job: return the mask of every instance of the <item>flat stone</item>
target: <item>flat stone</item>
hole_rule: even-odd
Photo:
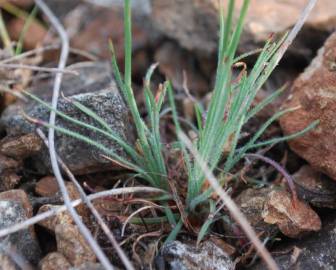
[[[119,92],[115,82],[112,77],[108,63],[102,63],[84,62],[73,65],[72,69],[78,72],[79,76],[68,74],[63,78],[62,91],[66,97],[79,102],[93,111],[104,120],[112,129],[117,134],[126,140],[132,139],[130,124],[128,117],[128,111]],[[102,152],[95,147],[71,137],[64,135],[60,132],[56,132],[55,145],[56,143],[57,152],[73,173],[78,174],[82,174],[113,169],[117,167],[101,156]],[[17,138],[18,135],[24,136],[28,134],[34,133],[37,126],[26,120],[24,116],[19,112],[23,111],[30,116],[48,122],[49,114],[48,108],[31,100],[27,103],[17,102],[6,109],[3,114],[0,121],[7,133],[6,143],[9,137]],[[56,125],[88,137],[97,142],[114,151],[121,156],[125,156],[125,154],[120,146],[110,139],[102,135],[64,120],[57,116]],[[60,98],[58,104],[58,109],[69,116],[86,123],[100,127],[93,119],[82,112],[66,99]],[[51,170],[49,155],[47,148],[43,146],[43,149],[37,153],[33,152],[31,158],[37,170],[42,173],[46,173]],[[30,92],[44,100],[50,101],[51,97],[53,80],[36,85]]]
[[[174,270],[206,270],[210,269],[217,270],[231,270],[235,269],[235,263],[233,263],[230,257],[220,248],[212,242],[208,241],[201,243],[199,247],[189,244],[182,243],[178,241],[173,241],[167,244],[161,249],[161,254],[170,267],[169,269]]]
[[[313,130],[303,135],[288,142],[291,149],[301,157],[308,161],[313,168],[326,174],[336,181],[336,158],[335,154],[336,148],[336,118],[335,118],[336,104],[336,33],[332,34],[311,64],[296,80],[291,90],[289,97],[283,105],[284,109],[297,107],[295,111],[285,114],[280,120],[281,127],[285,135],[293,134],[302,130],[314,121],[319,119],[319,125]]]

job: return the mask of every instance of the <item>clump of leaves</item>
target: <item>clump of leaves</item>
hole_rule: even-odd
[[[213,172],[224,158],[224,173],[229,173],[236,164],[249,150],[297,137],[317,125],[316,121],[300,132],[287,137],[277,138],[262,142],[257,141],[269,125],[284,114],[295,109],[280,111],[263,124],[247,143],[238,148],[238,143],[243,125],[280,94],[283,89],[280,89],[252,108],[252,103],[258,91],[271,74],[278,62],[278,53],[285,39],[286,35],[277,42],[270,38],[261,51],[252,69],[248,73],[245,66],[238,63],[247,55],[236,57],[237,48],[242,34],[244,21],[250,1],[245,0],[239,14],[238,20],[234,22],[233,17],[235,1],[230,0],[227,7],[227,13],[224,17],[223,7],[220,8],[220,26],[218,50],[218,60],[215,84],[209,107],[206,112],[200,104],[195,104],[198,131],[197,136],[193,141],[194,147]],[[59,111],[55,112],[61,117],[76,124],[98,132],[120,144],[128,155],[129,159],[122,158],[111,150],[87,137],[58,126],[53,127],[58,131],[86,142],[100,149],[117,162],[134,171],[137,177],[144,179],[149,185],[166,190],[171,195],[170,199],[176,195],[171,191],[168,181],[169,168],[165,158],[166,151],[160,135],[160,114],[167,92],[177,133],[182,132],[174,100],[172,85],[167,81],[159,87],[159,91],[154,95],[151,89],[151,78],[156,66],[150,66],[144,81],[144,87],[145,103],[149,119],[148,124],[141,116],[137,106],[132,87],[132,41],[130,0],[125,0],[124,18],[125,50],[125,68],[123,76],[118,67],[112,43],[111,42],[112,66],[116,80],[133,118],[138,138],[135,145],[130,145],[110,128],[108,124],[91,110],[73,100],[73,104],[80,110],[97,121],[98,127],[76,120]],[[210,197],[213,191],[210,187],[204,191],[205,176],[200,166],[192,157],[182,142],[178,140],[174,145],[183,153],[183,161],[187,172],[188,180],[186,199],[183,209],[178,205],[180,216],[176,216],[164,201],[167,218],[174,228],[167,240],[173,239],[177,235],[183,224],[187,225],[188,216],[193,214],[197,206],[205,203],[209,204],[208,211],[209,216],[200,230],[198,241],[205,235],[220,209]],[[234,77],[232,69],[236,66],[244,66],[238,77]],[[35,96],[28,94],[34,99],[52,110],[51,106]],[[223,157],[223,148],[228,145],[231,147],[227,156]],[[48,123],[43,124],[49,128]],[[181,203],[176,200],[176,205]]]

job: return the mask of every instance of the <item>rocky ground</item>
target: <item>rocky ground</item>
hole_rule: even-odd
[[[294,187],[287,191],[285,178],[266,163],[245,160],[237,170],[241,172],[238,181],[231,181],[226,186],[234,200],[271,253],[281,269],[336,269],[336,255],[334,251],[336,236],[336,117],[336,0],[320,0],[294,42],[273,74],[255,99],[255,105],[287,82],[287,87],[283,94],[264,109],[243,128],[243,139],[250,137],[268,118],[281,109],[297,108],[283,116],[264,133],[263,140],[296,133],[318,119],[318,126],[302,136],[261,151],[282,166],[293,177]],[[45,106],[20,94],[25,90],[50,103],[53,78],[50,73],[14,67],[6,68],[6,64],[32,65],[43,67],[54,67],[59,55],[59,43],[56,33],[48,28],[47,18],[40,12],[23,38],[23,52],[36,51],[27,57],[13,57],[8,49],[0,49],[0,88],[3,93],[1,97],[0,136],[0,269],[104,269],[67,211],[60,211],[63,200],[51,168],[48,150],[35,128],[39,127],[46,134],[47,130],[28,119],[32,118],[48,122],[49,112]],[[134,2],[133,27],[133,79],[136,98],[140,108],[145,107],[141,86],[148,67],[155,62],[159,63],[159,72],[154,77],[156,84],[169,77],[174,88],[179,111],[185,120],[194,121],[192,96],[206,105],[215,77],[218,30],[217,15],[219,6],[216,0],[151,0]],[[45,0],[66,28],[72,47],[68,63],[70,72],[78,74],[65,74],[58,106],[61,112],[92,125],[96,122],[74,106],[74,101],[79,101],[97,114],[121,137],[136,146],[136,136],[128,110],[120,93],[110,67],[109,37],[113,39],[118,61],[123,65],[123,19],[120,1]],[[136,222],[123,226],[131,215],[146,205],[146,194],[117,196],[94,200],[94,205],[137,269],[267,269],[255,252],[254,248],[224,207],[222,219],[212,225],[209,234],[201,244],[196,245],[197,233],[184,230],[176,241],[163,245],[163,239],[171,229],[167,224],[146,224],[140,220],[152,211],[146,208]],[[128,187],[144,184],[138,179],[130,178],[128,169],[106,158],[94,147],[57,132],[56,141],[57,152],[88,194],[120,187]],[[239,49],[240,54],[259,48],[272,35],[279,37],[294,25],[307,1],[252,0]],[[13,12],[13,7],[23,12],[30,11],[34,4],[32,0],[9,0],[0,2],[0,7],[11,40],[18,40],[25,23],[23,18]],[[117,270],[125,267],[87,207],[82,203],[75,208]],[[85,135],[127,158],[122,148],[102,135],[63,120],[59,117],[56,124]],[[2,230],[51,210],[58,213],[12,234],[1,234]],[[168,144],[172,136],[172,121],[167,117],[162,123],[162,136]],[[80,195],[74,183],[67,177],[66,186],[72,200],[79,199]],[[252,55],[246,59],[247,67],[252,67],[256,58]],[[236,13],[244,1],[237,0]],[[191,95],[184,92],[186,82]]]

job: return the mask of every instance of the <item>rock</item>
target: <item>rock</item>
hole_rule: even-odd
[[[316,207],[323,207],[335,209],[336,207],[336,183],[331,179],[307,165],[300,168],[293,176],[294,181],[298,195],[301,198],[312,205]]]
[[[56,239],[57,243],[57,250],[65,256],[72,265],[77,267],[86,262],[96,262],[96,257],[89,246],[84,238],[76,226],[68,224],[58,224],[55,228]]]
[[[71,216],[68,211],[63,211],[59,213],[58,214],[51,217],[43,220],[38,223],[41,226],[54,233],[57,225],[61,224],[68,225],[66,224],[73,225],[74,225],[74,222]],[[43,213],[47,211],[59,208],[60,206],[45,204],[39,208],[38,213],[39,214]]]
[[[55,232],[56,228],[57,225],[61,224],[65,225],[67,224],[74,225],[74,222],[71,216],[68,211],[63,211],[51,217],[43,220],[39,222],[39,226],[40,225],[44,227],[50,231]],[[85,206],[86,205],[82,203],[75,207],[75,208],[77,212],[81,217],[83,219],[84,223],[89,224],[90,220],[90,213],[89,209]],[[66,186],[69,194],[70,199],[73,201],[80,198],[80,195],[74,184],[71,182],[66,182]],[[61,206],[46,204],[39,208],[38,213],[42,213],[47,211],[49,210],[56,209]]]
[[[279,190],[274,187],[269,187],[267,188],[256,189],[250,188],[245,190],[239,194],[235,201],[237,205],[261,239],[270,238],[274,238],[280,230],[284,235],[291,237],[299,237],[308,232],[320,230],[321,222],[317,214],[306,204],[300,201],[297,201],[297,205],[293,205],[291,196],[288,192]],[[223,224],[226,234],[230,240],[238,238],[238,246],[245,246],[249,241],[239,227],[232,220]]]
[[[285,103],[284,108],[298,107],[298,109],[290,113],[285,114],[280,120],[280,124],[285,135],[288,135],[300,131],[316,120],[320,121],[318,126],[313,130],[303,135],[288,142],[291,149],[304,159],[308,161],[313,168],[326,174],[336,181],[336,158],[335,154],[336,148],[336,122],[335,118],[336,104],[336,82],[335,78],[336,72],[336,33],[332,34],[311,64],[305,71],[295,82],[291,90],[291,93]]]
[[[334,269],[336,262],[336,255],[335,251],[336,241],[336,217],[334,212],[333,214],[329,215],[328,219],[323,222],[323,227],[319,232],[309,235],[309,236],[299,240],[294,240],[282,244],[273,250],[273,257],[281,270],[293,269],[297,270]],[[267,269],[267,267],[261,262],[248,269],[258,270]]]
[[[58,18],[62,18],[65,16],[78,5],[79,5],[81,1],[79,0],[46,0],[45,2],[48,6]]]
[[[15,160],[9,157],[0,154],[0,191],[3,191],[11,189],[15,187],[19,182],[21,178],[22,177],[18,176],[16,172],[20,170],[22,166],[21,162]]]
[[[40,196],[45,197],[49,197],[53,196],[59,191],[59,187],[56,178],[53,176],[45,176],[38,181],[35,186],[35,192]]]
[[[208,241],[200,244],[199,248],[192,245],[182,243],[178,241],[175,241],[165,244],[161,250],[161,255],[168,264],[171,270],[206,270],[210,269],[217,270],[231,270],[235,269],[235,263],[233,263],[231,259],[222,249],[217,246],[212,242]]]
[[[111,54],[109,47],[109,40],[112,39],[115,48],[115,52],[118,60],[122,63],[124,55],[124,47],[123,12],[122,5],[123,1],[107,0],[100,1],[58,0],[47,0],[46,2],[55,13],[57,17],[61,19],[66,29],[70,39],[72,47],[89,52],[100,59],[106,59],[110,62]],[[132,16],[133,52],[132,67],[133,75],[142,80],[152,60],[152,53],[157,43],[160,36],[151,24],[151,20],[148,17],[150,10],[149,0],[137,0],[132,2],[134,8]]]
[[[36,265],[40,259],[41,255],[40,248],[31,228],[22,230],[0,239],[0,244],[8,250],[9,246],[15,248],[17,253],[25,260],[34,265]],[[17,223],[22,222],[27,219],[27,212],[19,202],[13,201],[4,200],[0,200],[0,229],[7,228]]]
[[[165,35],[178,41],[181,46],[189,50],[196,50],[211,53],[215,51],[217,46],[217,19],[216,12],[213,4],[208,1],[192,0],[188,1],[180,0],[169,1],[161,0],[152,0],[152,12],[151,17],[153,21],[153,25]]]
[[[7,201],[17,202],[21,204],[25,210],[25,211],[27,218],[31,218],[33,215],[33,208],[30,201],[28,196],[24,190],[20,189],[15,189],[4,192],[1,192],[0,195],[0,200],[5,200],[3,201],[9,200]]]
[[[69,262],[61,253],[57,252],[52,252],[43,258],[39,264],[39,268],[42,270],[57,270],[61,269],[62,270],[66,270],[70,268],[71,266],[71,264]]]
[[[74,34],[72,41],[72,45],[77,48],[88,51],[105,59],[110,59],[111,55],[109,47],[109,39],[112,39],[117,58],[118,60],[122,60],[124,55],[124,49],[123,10],[119,8],[104,8],[91,5],[81,5],[76,8],[83,10],[83,15],[79,22],[80,26],[79,31]],[[138,12],[134,12],[132,17],[133,49],[135,53],[140,50],[144,49],[154,43],[158,37],[150,23],[148,17]],[[134,72],[137,73],[137,70],[136,66]]]
[[[233,256],[236,252],[236,248],[224,241],[223,239],[211,236],[210,236],[209,240],[215,244],[217,246],[221,248],[224,252],[230,256]]]
[[[236,203],[249,222],[261,239],[265,239],[267,237],[274,237],[278,233],[278,229],[275,225],[271,224],[265,222],[262,216],[262,212],[268,195],[272,190],[272,188],[265,188],[259,189],[249,188],[240,193],[238,197],[234,199]],[[246,245],[249,241],[243,232],[233,220],[229,222],[224,224],[224,227],[227,235],[229,235],[230,240],[238,238],[238,245],[242,246]]]
[[[103,270],[105,269],[102,265],[98,263],[94,263],[88,262],[89,263],[84,263],[81,265],[77,267],[72,267],[68,269],[70,270]],[[118,270],[118,268],[114,267],[114,269]]]
[[[70,199],[73,201],[81,198],[80,194],[74,183],[70,182],[66,182],[66,187],[69,194]],[[76,210],[78,213],[84,220],[85,221],[89,220],[90,212],[90,211],[85,204],[81,203],[76,208]]]
[[[155,59],[159,64],[158,68],[172,83],[175,89],[179,91],[183,91],[183,72],[185,72],[187,81],[188,88],[191,93],[198,95],[202,95],[206,94],[209,90],[209,85],[208,83],[202,74],[197,68],[195,62],[196,60],[186,51],[180,48],[174,43],[170,42],[166,42],[157,50],[155,55]]]
[[[215,52],[217,47],[218,33],[218,0],[191,0],[187,1],[181,0],[168,1],[164,0],[152,0],[152,16],[153,24],[165,35],[178,41],[185,49],[200,51],[207,54]],[[271,33],[281,34],[294,25],[304,7],[308,2],[305,0],[299,0],[291,2],[285,2],[274,0],[252,0],[250,4],[248,13],[241,42],[241,47],[242,51],[248,51],[254,48],[256,44],[263,42],[269,37]],[[323,36],[325,31],[331,31],[336,25],[336,2],[333,0],[317,1],[316,7],[309,17],[306,23],[306,32],[299,40],[298,44],[301,48],[297,49],[297,52],[303,51],[306,55],[308,49],[313,45],[311,41],[317,42]],[[235,10],[236,17],[244,0],[237,0]]]
[[[107,63],[100,63],[84,62],[73,65],[72,69],[78,72],[79,76],[68,74],[64,77],[64,81],[62,85],[62,91],[64,95],[79,102],[92,110],[109,124],[110,127],[125,140],[131,140],[132,137],[130,123],[128,117],[128,111],[119,93],[117,86],[111,76],[111,72]],[[81,174],[112,169],[117,167],[100,155],[103,153],[96,148],[78,140],[57,132],[55,140],[56,144],[57,152],[73,173],[77,174]],[[9,137],[32,134],[37,126],[26,120],[20,112],[23,110],[32,117],[47,121],[49,116],[49,112],[47,108],[30,100],[28,103],[17,102],[6,109],[1,118],[1,124],[6,130]],[[115,151],[118,155],[125,156],[125,154],[120,146],[111,140],[102,135],[76,125],[57,117],[56,125],[89,137],[94,141],[100,143],[106,147]],[[73,117],[88,124],[97,125],[96,121],[79,110],[70,102],[64,98],[60,98],[58,105],[58,109],[69,116]],[[47,173],[50,169],[50,162],[48,150],[43,146],[43,150],[32,156],[33,162],[40,173]],[[50,101],[50,98],[53,80],[46,83],[37,85],[31,92],[43,99]]]
[[[43,145],[43,141],[33,133],[32,133],[25,135],[16,137],[8,138],[1,140],[0,147],[0,151],[2,154],[15,159],[18,160],[24,158],[40,151]]]
[[[23,36],[23,47],[29,50],[36,48],[38,45],[42,45],[43,42],[47,34],[47,29],[41,24],[35,20],[33,20],[30,24],[27,30],[27,34]],[[8,31],[12,40],[19,40],[20,38],[26,22],[26,20],[18,17],[16,18],[11,20],[7,25]]]
[[[295,204],[291,196],[288,192],[279,190],[279,191],[274,190],[268,194],[267,199],[265,202],[263,211],[262,216],[265,222],[271,224],[277,224],[281,232],[285,235],[292,238],[298,238],[305,234],[309,232],[319,231],[321,228],[321,222],[319,216],[306,204],[298,200]]]
[[[0,269],[3,270],[17,270],[17,268],[15,264],[8,256],[3,253],[0,252]]]

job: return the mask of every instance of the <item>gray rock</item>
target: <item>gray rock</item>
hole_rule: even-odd
[[[2,253],[0,256],[8,255],[6,251],[11,250],[9,249],[15,250],[15,254],[25,260],[31,264],[36,265],[41,257],[41,251],[32,228],[28,228],[9,235],[0,239],[0,246],[1,248],[0,253]],[[7,228],[17,223],[22,222],[27,219],[26,211],[20,203],[12,201],[0,200],[0,229]]]
[[[192,245],[182,243],[178,241],[174,241],[165,245],[161,250],[161,254],[164,259],[169,265],[171,270],[206,270],[210,269],[215,270],[233,270],[235,267],[235,263],[233,263],[230,257],[220,248],[212,242],[210,241],[203,242],[198,248]]]
[[[281,270],[293,269],[298,270],[327,270],[335,269],[336,261],[336,255],[335,251],[336,241],[336,216],[334,212],[324,221],[324,225],[320,232],[311,235],[303,239],[293,241],[283,244],[274,250],[273,249],[274,258]],[[261,262],[249,269],[258,270],[265,270],[268,268]]]
[[[65,96],[77,101],[89,108],[106,121],[113,130],[122,137],[127,140],[131,139],[128,117],[128,111],[119,92],[115,82],[112,77],[108,63],[80,63],[73,66],[72,69],[78,72],[79,76],[68,74],[63,78],[62,91]],[[76,139],[57,132],[55,140],[56,144],[57,152],[74,173],[78,174],[82,174],[112,169],[113,165],[101,156],[102,152],[96,148]],[[1,118],[1,124],[6,130],[8,137],[15,137],[28,134],[35,132],[36,125],[27,121],[20,112],[22,110],[31,117],[47,121],[49,117],[49,113],[48,108],[31,100],[27,103],[17,102],[6,109]],[[56,125],[86,136],[110,149],[114,150],[118,155],[125,156],[121,147],[111,140],[102,135],[64,120],[57,116]],[[95,120],[80,111],[70,102],[63,98],[59,98],[58,109],[67,115],[89,124],[99,127]],[[47,150],[44,146],[38,153],[34,153],[32,158],[38,170],[42,173],[46,173],[50,168],[50,164],[49,155]],[[46,83],[36,85],[30,92],[46,101],[50,101],[52,92],[52,86],[53,80]]]
[[[102,265],[98,263],[94,263],[88,262],[83,264],[78,267],[72,267],[68,269],[70,270],[103,270],[105,269]],[[115,268],[113,269],[117,269],[119,268]]]

